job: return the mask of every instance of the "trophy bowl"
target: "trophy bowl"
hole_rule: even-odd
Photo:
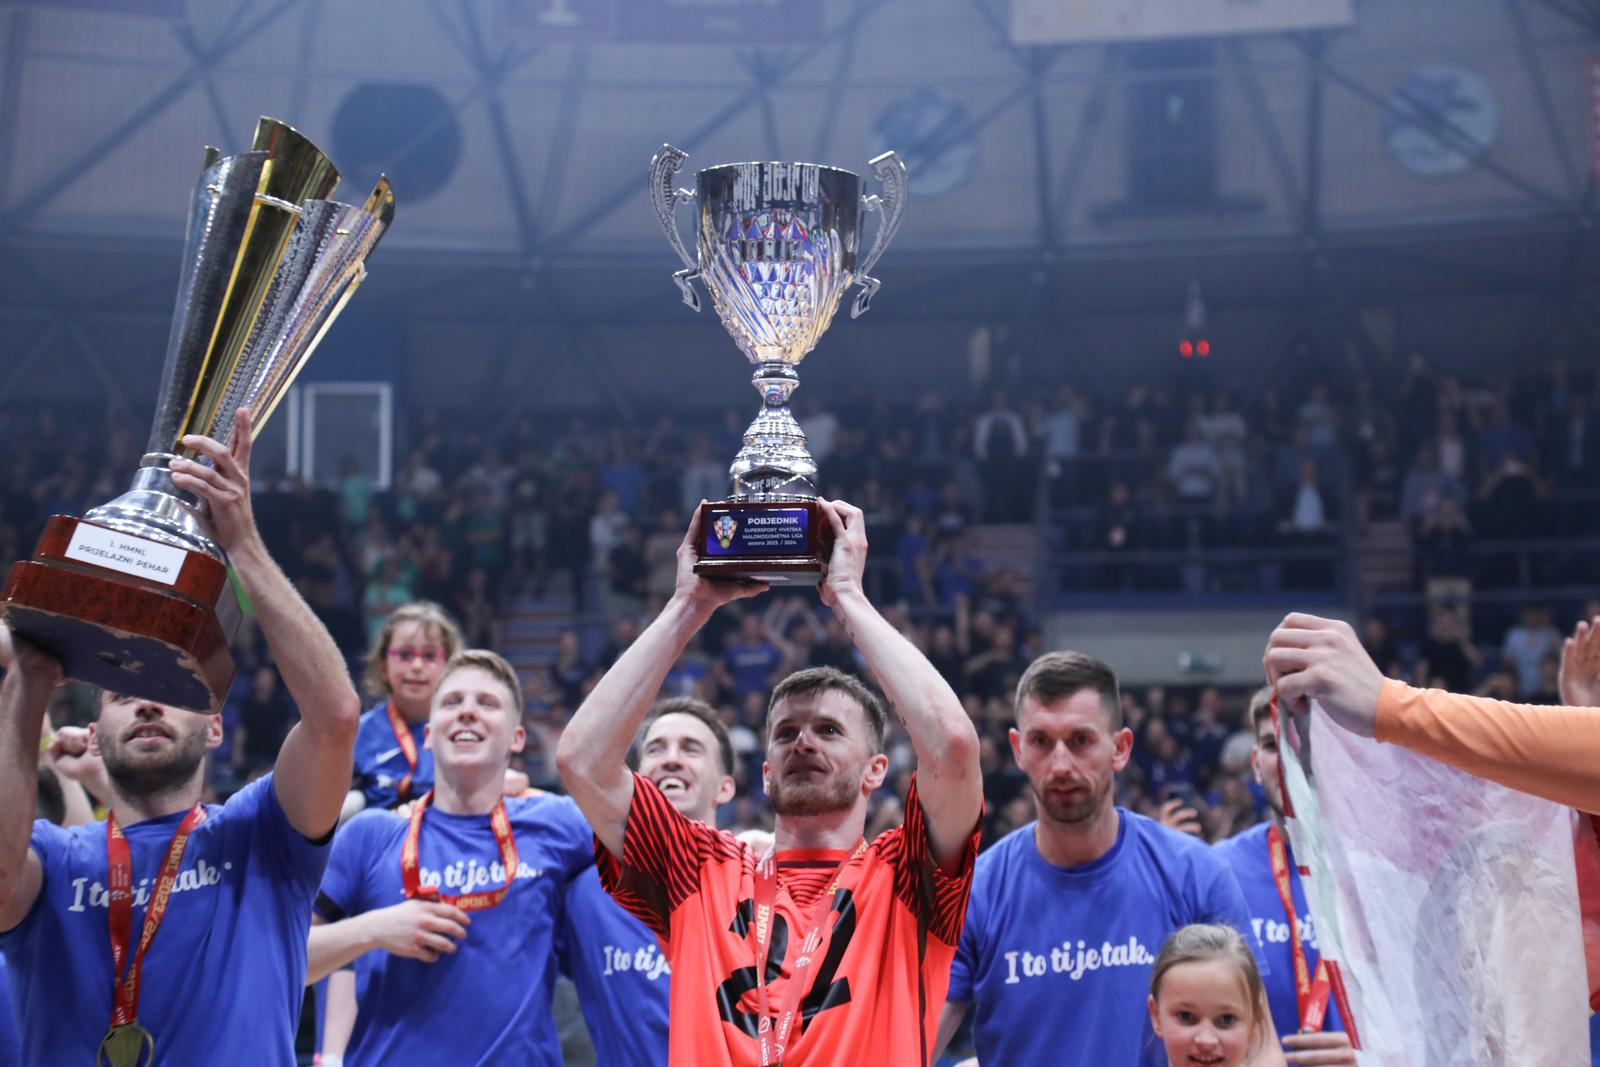
[[[831,527],[817,504],[817,467],[788,403],[798,381],[796,368],[830,326],[843,294],[859,285],[851,316],[864,314],[880,284],[870,273],[899,226],[907,192],[906,167],[892,151],[876,157],[870,164],[883,186],[883,195],[866,195],[862,177],[846,170],[811,163],[755,162],[718,165],[697,172],[695,190],[674,189],[675,178],[687,155],[667,144],[651,160],[650,193],[663,230],[685,266],[673,276],[690,308],[701,309],[694,278],[702,280],[724,327],[755,368],[752,379],[763,404],[730,468],[731,492],[726,500],[701,505],[698,574],[769,582],[816,583],[830,550]],[[695,253],[692,257],[677,228],[675,209],[680,201],[696,204]],[[862,256],[859,245],[866,213],[882,214],[871,250]]]

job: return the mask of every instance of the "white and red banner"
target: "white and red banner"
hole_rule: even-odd
[[[1210,37],[1351,25],[1353,19],[1352,0],[1012,0],[1012,42],[1022,45],[1042,45],[1101,40],[1131,40],[1188,37]]]
[[[1497,1067],[1508,1064],[1584,1067],[1589,1064],[1588,990],[1574,846],[1576,817],[1570,809],[1493,784],[1422,756],[1346,732],[1315,706],[1310,715],[1282,719],[1282,759],[1289,833],[1324,958],[1336,964],[1364,1067]]]

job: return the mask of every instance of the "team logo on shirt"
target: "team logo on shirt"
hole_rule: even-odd
[[[722,548],[726,549],[730,547],[738,527],[737,521],[730,515],[724,514],[716,519],[712,527],[713,532]]]

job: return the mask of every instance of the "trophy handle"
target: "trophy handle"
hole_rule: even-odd
[[[700,297],[691,282],[700,274],[697,260],[690,256],[676,225],[675,210],[678,203],[692,201],[695,195],[687,189],[674,189],[674,179],[689,154],[667,143],[651,159],[649,188],[651,201],[663,230],[686,268],[675,273],[673,277],[682,294],[684,303],[696,311],[700,310]]]
[[[881,283],[871,275],[871,271],[892,240],[900,224],[909,189],[907,169],[902,160],[891,150],[872,159],[869,164],[884,187],[882,195],[869,195],[862,201],[866,210],[883,212],[871,249],[858,267],[855,280],[860,286],[851,310],[851,318],[858,318],[869,309],[871,300]]]

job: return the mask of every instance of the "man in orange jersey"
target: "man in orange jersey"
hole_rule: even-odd
[[[881,686],[913,745],[919,765],[902,825],[867,843],[863,838],[869,799],[887,775],[883,708],[873,693],[851,675],[823,667],[800,671],[778,684],[769,703],[764,785],[776,811],[776,847],[759,855],[729,835],[683,817],[654,784],[626,769],[627,748],[674,660],[717,608],[734,599],[760,594],[766,586],[705,579],[694,574],[697,523],[679,546],[677,585],[668,605],[600,681],[566,728],[556,754],[562,778],[597,833],[597,862],[607,890],[661,937],[672,969],[669,1065],[673,1067],[752,1067],[782,1063],[795,1067],[866,1063],[875,1067],[926,1066],[970,887],[982,805],[977,735],[955,695],[929,662],[871,606],[861,587],[867,548],[862,512],[841,501],[818,501],[835,539],[820,589]]]

